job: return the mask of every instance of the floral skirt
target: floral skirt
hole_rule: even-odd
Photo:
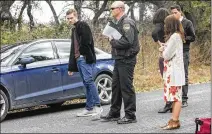
[[[162,74],[165,74],[164,81],[164,100],[165,102],[170,101],[175,101],[173,102],[182,101],[182,86],[170,86],[170,73],[171,75],[170,71],[171,73],[170,69],[171,65],[167,63],[169,62],[164,60],[164,73]]]

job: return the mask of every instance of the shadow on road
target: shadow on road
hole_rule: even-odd
[[[64,105],[57,108],[46,107],[37,109],[35,110],[28,110],[20,112],[10,113],[6,116],[5,121],[7,120],[11,120],[21,118],[32,116],[42,115],[45,114],[58,112],[74,109],[81,108],[85,107],[85,103],[78,103],[76,104]]]

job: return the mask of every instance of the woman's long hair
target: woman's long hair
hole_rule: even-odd
[[[159,8],[156,12],[153,17],[153,24],[160,23],[164,23],[165,18],[170,14],[168,10],[165,8]]]
[[[170,15],[166,17],[164,23],[165,23],[164,27],[165,37],[165,41],[167,41],[170,37],[171,35],[175,33],[179,33],[184,43],[185,41],[184,31],[181,23],[180,20],[179,20],[174,16],[176,15]]]

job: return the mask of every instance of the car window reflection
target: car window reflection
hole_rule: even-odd
[[[43,43],[36,44],[32,46],[31,46],[24,51],[20,57],[22,58],[27,57],[33,57],[35,60],[36,61],[34,62],[41,61],[51,60],[55,58],[54,55],[52,47],[51,42],[41,42]]]
[[[71,45],[71,42],[61,42],[57,41],[56,43],[55,41],[56,48],[57,46],[57,50],[59,57],[60,58],[69,58]]]

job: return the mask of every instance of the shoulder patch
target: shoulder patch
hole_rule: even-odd
[[[126,33],[130,28],[130,24],[124,24],[123,27],[123,29]]]

